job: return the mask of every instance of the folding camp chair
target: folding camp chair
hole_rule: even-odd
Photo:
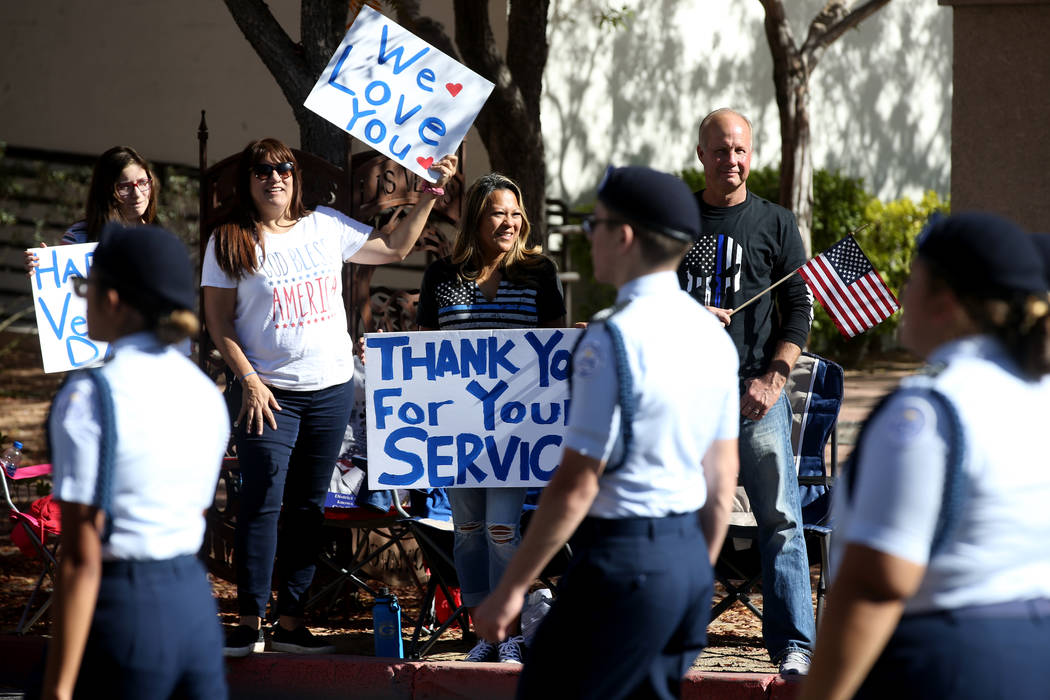
[[[838,467],[836,423],[843,396],[843,371],[840,365],[805,351],[796,363],[785,387],[793,414],[792,441],[799,484],[803,523],[810,564],[819,564],[816,615],[818,621],[823,612],[831,533],[830,512],[831,492]],[[738,601],[761,619],[762,612],[749,595],[761,581],[761,564],[757,549],[758,530],[742,487],[738,487],[737,497],[726,540],[715,567],[715,578],[726,588],[726,595],[712,607],[711,620],[715,619]],[[824,453],[830,439],[830,470]]]
[[[1,469],[4,494],[13,523],[12,539],[27,556],[41,559],[41,569],[16,629],[16,634],[21,635],[41,618],[50,606],[51,596],[43,591],[44,580],[50,579],[53,590],[57,569],[57,552],[59,544],[59,533],[52,528],[43,527],[41,522],[31,514],[21,511],[13,502],[7,481],[19,482],[51,475],[51,464],[40,464],[18,468],[10,477],[5,470]],[[13,529],[19,529],[24,536],[17,537]],[[42,596],[41,601],[34,611],[38,596]]]

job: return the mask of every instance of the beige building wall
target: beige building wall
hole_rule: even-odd
[[[133,146],[149,160],[197,165],[197,127],[202,109],[207,110],[210,162],[239,150],[254,137],[273,136],[299,146],[299,130],[285,97],[220,0],[179,0],[172,2],[132,0],[27,0],[0,3],[0,46],[5,47],[0,72],[0,140],[13,145],[95,155],[116,144]],[[292,38],[299,38],[298,1],[276,0],[269,3],[272,12]],[[467,138],[469,176],[487,170],[487,158],[475,131]],[[427,0],[426,10],[453,32],[451,0]]]
[[[1011,218],[1030,230],[1050,231],[1050,132],[1047,128],[1050,107],[1050,0],[939,0],[952,8],[954,31],[954,90],[952,110],[952,210],[978,209],[995,211]]]

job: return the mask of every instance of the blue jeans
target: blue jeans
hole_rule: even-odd
[[[239,615],[265,617],[277,557],[277,615],[302,616],[301,598],[311,584],[321,543],[325,499],[343,436],[349,420],[353,397],[353,381],[320,390],[301,392],[270,388],[282,410],[273,412],[278,426],[275,430],[264,424],[263,435],[249,435],[240,427],[236,435],[242,483],[236,527],[234,556],[237,572]],[[277,524],[281,517],[280,540]]]
[[[766,415],[759,422],[741,417],[739,443],[740,457],[740,480],[748,496],[758,527],[758,543],[762,568],[763,615],[763,636],[767,650],[774,661],[789,650],[812,651],[815,635],[814,613],[812,603],[808,557],[802,525],[798,483],[791,444],[791,410],[784,392]]]
[[[454,558],[464,606],[474,607],[480,604],[497,585],[520,541],[520,518],[527,488],[449,488],[447,492],[452,511],[454,530]]]

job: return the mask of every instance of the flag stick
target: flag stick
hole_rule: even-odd
[[[792,276],[797,273],[801,266],[793,271],[776,282],[750,299],[727,313],[730,317],[737,312],[748,306],[773,289],[787,280]],[[847,235],[854,237],[870,225],[868,221]]]
[[[734,309],[728,312],[728,315],[731,316],[737,312],[748,306],[773,289],[784,282],[797,273],[801,266],[776,282],[769,287],[757,294],[747,301]]]

